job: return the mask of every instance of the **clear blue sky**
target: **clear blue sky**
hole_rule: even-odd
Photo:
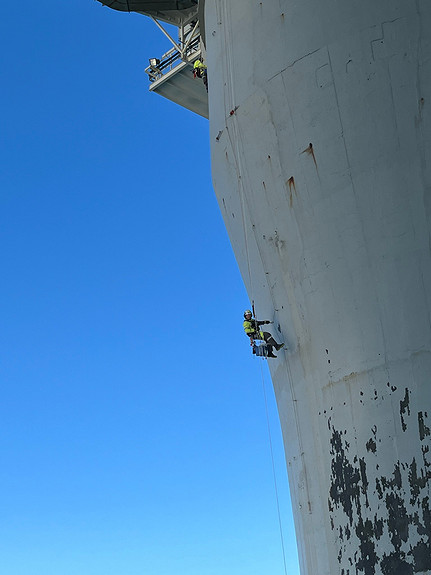
[[[262,364],[268,399],[288,575],[297,575],[296,550],[281,437],[271,385],[265,363],[253,357],[242,330],[242,312],[249,304],[211,186],[207,121],[149,92],[145,69],[149,57],[162,55],[170,45],[148,18],[114,12],[92,0],[8,2],[0,19],[1,66],[0,117],[0,291],[1,313],[0,348],[0,575],[282,575],[284,571],[261,374]]]

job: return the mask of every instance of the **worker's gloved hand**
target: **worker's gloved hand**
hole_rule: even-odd
[[[266,319],[265,324],[269,324],[272,322],[268,320],[267,321]]]

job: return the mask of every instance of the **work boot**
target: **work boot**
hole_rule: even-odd
[[[277,345],[275,346],[277,351],[278,351],[283,348],[284,344],[284,342],[283,342],[279,344],[275,344]]]
[[[277,358],[277,356],[276,356],[271,352],[272,353],[268,353],[267,357],[270,358]]]

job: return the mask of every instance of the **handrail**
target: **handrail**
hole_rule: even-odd
[[[185,55],[182,57],[180,52],[176,48],[172,48],[161,57],[157,64],[148,66],[145,70],[149,77],[150,82],[153,82],[163,77],[163,75],[170,71],[182,61],[188,61],[192,57],[200,53],[200,36],[198,36],[187,45]]]

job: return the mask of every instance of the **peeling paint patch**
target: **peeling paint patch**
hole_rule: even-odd
[[[359,500],[360,492],[359,488],[360,474],[359,469],[355,469],[346,456],[347,445],[342,438],[342,434],[332,427],[331,450],[332,459],[331,470],[333,479],[330,490],[330,498],[335,507],[341,505],[345,514],[348,516],[350,525],[353,525],[353,506],[359,507]]]
[[[414,506],[417,502],[419,495],[421,491],[426,485],[427,481],[431,478],[431,473],[427,472],[423,474],[418,475],[417,464],[414,457],[409,469],[409,482],[411,495],[410,504]]]
[[[373,438],[370,438],[368,442],[366,444],[366,448],[368,452],[376,453],[377,444],[376,443]]]
[[[337,556],[341,575],[349,570],[356,575],[412,575],[431,571],[431,514],[430,505],[431,463],[429,459],[430,447],[426,442],[431,435],[426,412],[418,412],[418,428],[411,427],[412,441],[419,443],[423,461],[414,456],[409,460],[395,460],[391,473],[382,473],[371,454],[375,454],[381,440],[377,426],[372,426],[368,441],[361,445],[345,430],[336,429],[332,418],[328,418],[328,426],[330,433],[331,470],[328,505],[331,528],[336,535],[339,547]],[[411,416],[410,391],[406,388],[400,403],[400,413],[404,432],[407,427],[407,416]],[[395,393],[388,384],[388,395]]]
[[[400,401],[400,411],[402,427],[403,431],[405,432],[407,428],[404,417],[406,413],[406,411],[410,417],[409,396],[409,391],[406,387],[405,391],[405,395],[404,399]]]
[[[385,555],[381,563],[381,567],[383,575],[414,575],[414,570],[413,565],[406,562],[403,557],[401,557],[396,553],[392,553],[388,555]]]
[[[425,438],[425,437],[430,435],[430,428],[425,424],[424,420],[424,416],[423,412],[419,412],[418,415],[418,419],[419,431],[420,439],[422,442]],[[427,417],[427,413],[425,411],[425,418]]]
[[[358,522],[355,531],[360,543],[359,547],[360,551],[360,557],[355,566],[366,575],[375,575],[375,567],[378,562],[378,557],[375,549],[374,534],[374,527],[372,522],[367,519],[364,522],[361,516]]]
[[[398,554],[400,551],[401,543],[408,541],[409,529],[409,523],[410,523],[404,501],[397,493],[391,492],[386,495],[385,501],[388,512],[388,529],[391,541]]]
[[[396,386],[391,386],[390,382],[387,382],[387,387],[391,389],[392,392],[394,392],[398,389],[397,388]]]

